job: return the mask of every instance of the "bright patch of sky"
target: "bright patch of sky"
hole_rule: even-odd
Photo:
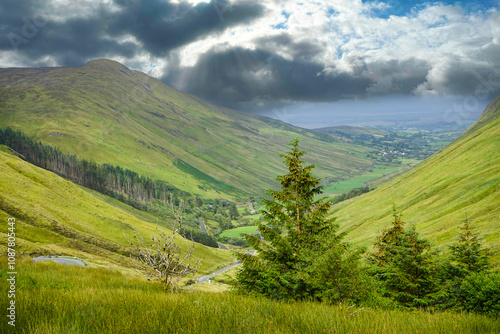
[[[288,19],[289,18],[291,14],[285,11],[282,11],[281,14],[283,17],[283,21],[277,24],[274,24],[270,26],[274,29],[287,29],[287,25]]]
[[[470,124],[478,119],[482,111],[487,105],[490,100],[447,96],[443,97],[425,97],[394,95],[393,96],[375,97],[364,99],[358,99],[340,100],[335,102],[313,103],[297,103],[285,107],[259,112],[260,115],[274,118],[293,125],[311,129],[344,125],[363,126],[389,125],[404,124],[408,126],[426,124],[445,123]]]
[[[465,1],[443,0],[439,1],[405,0],[389,0],[385,1],[371,0],[363,0],[363,3],[368,4],[380,4],[380,5],[372,9],[371,14],[377,17],[388,19],[391,15],[400,16],[404,16],[411,15],[420,10],[428,6],[445,5],[459,6],[465,10],[468,13],[480,11],[486,11],[492,8],[498,8],[499,4],[499,0],[483,0]]]

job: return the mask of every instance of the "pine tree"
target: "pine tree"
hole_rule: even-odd
[[[229,213],[230,217],[232,220],[236,220],[240,215],[238,211],[235,203],[231,203],[230,207],[229,208]]]
[[[492,268],[488,261],[492,254],[491,249],[483,247],[478,236],[480,234],[472,232],[474,228],[471,224],[470,220],[467,216],[459,228],[462,232],[455,243],[449,246],[451,253],[444,263],[442,273],[442,289],[443,293],[440,302],[442,308],[454,308],[479,311],[480,312],[489,312],[491,305],[494,305],[494,301],[489,296],[489,292],[498,292],[497,288],[492,289],[485,285],[500,286],[495,282],[490,280],[488,269]],[[491,276],[493,280],[495,276]],[[489,290],[488,293],[483,292]]]
[[[374,244],[375,250],[367,257],[374,266],[375,276],[382,284],[384,288],[384,295],[391,298],[404,307],[423,307],[428,306],[436,300],[439,289],[439,269],[435,259],[438,252],[432,251],[432,244],[427,240],[420,237],[414,226],[405,231],[401,215],[394,206],[393,213],[394,220],[391,227],[384,229]]]
[[[459,229],[463,231],[459,236],[456,243],[449,246],[451,252],[450,261],[454,269],[455,276],[462,278],[473,273],[480,273],[490,268],[489,259],[491,256],[491,249],[483,247],[478,236],[478,233],[473,233],[474,228],[471,224],[470,218],[466,217]]]
[[[374,244],[375,251],[370,254],[369,259],[372,263],[380,267],[383,267],[390,264],[393,260],[395,255],[399,252],[399,250],[404,244],[404,238],[405,232],[404,227],[405,223],[402,221],[401,214],[398,214],[395,204],[393,207],[393,219],[392,226],[381,231],[381,235],[377,237],[377,240]]]
[[[243,268],[237,275],[240,288],[246,291],[278,299],[320,299],[325,289],[330,289],[324,284],[320,284],[321,280],[315,266],[318,259],[329,262],[336,261],[342,265],[347,247],[341,243],[342,235],[334,234],[337,226],[333,224],[334,219],[327,219],[328,212],[332,202],[325,198],[315,200],[314,196],[322,193],[322,187],[319,179],[312,175],[313,165],[305,165],[301,158],[306,153],[298,148],[299,139],[295,138],[289,145],[292,149],[285,155],[281,155],[288,169],[288,173],[277,178],[281,188],[277,190],[268,190],[271,199],[265,199],[266,210],[262,212],[264,221],[257,226],[261,237],[253,235],[244,237],[259,252],[258,256],[242,255]]]

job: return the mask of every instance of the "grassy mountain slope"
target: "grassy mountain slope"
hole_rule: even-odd
[[[132,263],[126,252],[129,243],[127,238],[133,239],[134,229],[146,239],[152,234],[157,232],[158,226],[141,219],[134,209],[122,204],[115,206],[102,199],[103,195],[93,196],[91,192],[68,181],[52,173],[31,165],[9,153],[4,145],[0,151],[0,221],[5,223],[0,224],[1,247],[6,254],[7,230],[7,220],[11,217],[16,218],[16,249],[18,253],[33,254],[62,254],[86,258],[91,265],[131,269]],[[209,272],[218,266],[233,261],[229,252],[197,245],[196,257],[202,260],[201,271]],[[179,243],[185,245],[180,238]]]
[[[319,176],[335,177],[364,169],[372,164],[366,156],[367,148],[356,146],[336,137],[312,132],[269,119],[238,112],[209,104],[193,96],[186,95],[142,73],[130,70],[119,63],[107,60],[95,60],[82,67],[67,68],[11,69],[0,70],[0,126],[10,126],[59,149],[99,163],[109,163],[166,181],[183,190],[200,194],[205,197],[236,197],[243,198],[249,195],[261,195],[273,182],[274,177],[284,171],[278,154],[287,151],[286,144],[300,133],[303,148],[309,151],[309,162],[321,164],[318,169]]]
[[[334,206],[334,215],[343,230],[349,232],[347,238],[352,242],[369,247],[381,229],[390,225],[393,202],[403,211],[403,217],[408,225],[414,224],[422,234],[438,245],[452,243],[460,231],[456,228],[466,216],[470,217],[487,243],[499,251],[500,242],[500,95],[492,101],[476,124],[448,146],[425,161],[418,166],[372,192]],[[495,261],[500,261],[500,252],[495,255]]]

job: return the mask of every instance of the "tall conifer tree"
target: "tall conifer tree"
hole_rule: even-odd
[[[264,221],[257,226],[260,236],[250,235],[245,236],[248,241],[258,252],[258,256],[242,255],[243,268],[238,275],[238,279],[240,286],[243,290],[277,299],[318,299],[326,285],[319,283],[319,273],[315,265],[318,259],[328,254],[328,262],[337,260],[341,263],[347,246],[341,243],[342,235],[335,235],[337,226],[333,224],[334,220],[326,218],[331,205],[331,200],[325,198],[315,199],[315,196],[322,193],[322,186],[320,180],[312,175],[313,165],[306,165],[302,159],[305,152],[299,149],[299,138],[290,141],[291,150],[286,154],[281,155],[288,169],[288,173],[277,178],[281,186],[279,190],[269,190],[268,194],[272,198],[264,200],[267,209],[262,212]]]

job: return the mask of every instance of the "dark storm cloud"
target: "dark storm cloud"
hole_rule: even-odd
[[[297,60],[287,60],[268,51],[259,50],[255,51],[249,51],[239,48],[222,52],[213,52],[204,54],[195,66],[187,71],[186,69],[173,73],[162,79],[177,86],[182,81],[188,83],[183,89],[208,100],[217,102],[230,107],[242,109],[259,109],[266,108],[280,101],[286,102],[299,101],[324,101],[335,100],[342,97],[350,97],[364,95],[365,90],[369,87],[371,81],[366,78],[342,74],[336,76],[326,75],[323,71],[323,66],[315,63]]]
[[[426,84],[432,67],[427,61],[415,58],[399,60],[395,59],[375,61],[368,61],[362,57],[349,60],[356,65],[350,73],[338,71],[325,71],[324,66],[309,60],[320,52],[319,46],[309,43],[295,43],[285,34],[275,38],[258,40],[259,49],[251,51],[240,48],[235,48],[220,52],[213,51],[203,54],[194,67],[177,70],[170,70],[168,74],[162,78],[166,83],[215,103],[236,109],[254,111],[274,108],[296,102],[315,102],[336,101],[341,99],[358,98],[396,94],[411,95],[416,94],[418,86]],[[457,95],[474,95],[481,82],[488,79],[487,68],[480,69],[475,63],[453,62],[442,74],[443,77],[438,79],[440,85],[433,84],[434,93]],[[294,55],[293,60],[288,60],[277,55],[273,50],[284,50]],[[500,86],[494,82],[487,87],[496,87],[490,94],[500,93]]]
[[[203,98],[233,108],[248,110],[258,110],[275,107],[292,102],[313,102],[332,101],[349,98],[356,98],[384,94],[410,94],[420,84],[425,81],[429,68],[428,64],[421,60],[415,59],[368,63],[362,58],[352,60],[357,66],[352,73],[332,73],[325,71],[323,65],[305,60],[319,53],[317,45],[294,44],[284,34],[277,39],[280,42],[288,42],[287,49],[297,56],[292,60],[288,60],[275,54],[271,51],[276,40],[260,40],[263,49],[252,51],[236,48],[222,52],[211,52],[204,54],[193,68],[170,72],[163,80],[186,91]]]
[[[0,3],[0,50],[16,50],[18,58],[23,58],[27,62],[26,66],[37,66],[42,57],[51,56],[62,66],[72,66],[84,64],[89,58],[96,57],[107,53],[125,56],[133,56],[135,48],[129,43],[121,43],[105,38],[103,33],[106,29],[106,11],[102,8],[98,11],[98,15],[88,18],[74,18],[63,21],[50,21],[47,16],[42,14],[44,2],[31,0],[27,1],[5,0]]]
[[[201,3],[193,7],[186,3],[172,4],[162,0],[137,1],[129,0],[115,0],[123,8],[123,12],[115,18],[110,26],[110,32],[118,36],[126,32],[134,36],[143,43],[146,50],[155,55],[165,55],[171,50],[210,34],[222,31],[234,25],[246,23],[262,15],[263,9],[260,5],[253,2],[244,2],[232,5],[227,1],[220,0],[209,3]]]
[[[449,60],[448,66],[444,72],[443,75],[442,85],[457,95],[473,95],[477,93],[477,91],[486,88],[490,90],[490,93],[495,95],[500,92],[500,87],[499,83],[500,77],[498,77],[499,73],[493,71],[494,68],[497,72],[500,67],[500,59],[497,63],[496,66],[477,64],[469,62],[465,62],[458,59]],[[497,53],[498,58],[499,53]]]
[[[17,48],[19,53],[34,62],[45,56],[53,56],[61,66],[79,66],[84,64],[89,59],[101,57],[107,54],[117,55],[127,57],[132,57],[138,49],[133,43],[120,43],[115,40],[105,38],[102,34],[102,28],[106,23],[98,18],[90,18],[88,19],[71,19],[63,23],[53,22],[47,22],[43,27],[39,27],[36,35],[31,38],[26,38],[26,43],[20,42]],[[22,39],[24,36],[21,31],[18,35]],[[8,47],[12,48],[10,42]]]
[[[30,0],[22,1],[6,0],[0,2],[0,50],[12,49],[12,46],[8,36],[11,32],[22,36],[22,27],[24,23],[21,18],[33,15],[34,1]]]
[[[274,52],[277,50],[286,50],[295,60],[304,61],[311,61],[313,57],[314,57],[320,54],[324,51],[324,47],[321,46],[312,42],[304,41],[296,42],[290,34],[286,32],[282,32],[281,34],[274,36],[267,36],[256,39],[255,42],[259,47],[261,49],[270,52]]]
[[[426,81],[426,77],[431,67],[426,61],[414,58],[401,60],[393,59],[382,61],[367,62],[363,59],[357,59],[356,63],[361,64],[360,69],[362,76],[369,78],[372,82],[371,86],[366,90],[370,95],[389,94],[411,94],[418,85]]]
[[[69,18],[63,21],[50,21],[38,14],[39,10],[43,5],[43,1],[33,1],[3,0],[0,5],[0,50],[16,50],[18,54],[27,60],[29,66],[37,63],[41,57],[52,56],[60,66],[75,66],[84,64],[89,59],[107,56],[121,56],[129,59],[138,52],[148,52],[154,55],[164,55],[173,49],[194,41],[206,35],[218,32],[237,24],[243,24],[262,14],[262,8],[254,3],[246,2],[231,6],[227,1],[219,0],[213,4],[203,3],[193,6],[185,3],[173,4],[163,0],[116,0],[115,4],[119,6],[119,11],[111,13],[110,9],[103,6],[96,7],[90,17]],[[129,33],[142,43],[142,48],[130,42],[119,43],[119,38]]]

